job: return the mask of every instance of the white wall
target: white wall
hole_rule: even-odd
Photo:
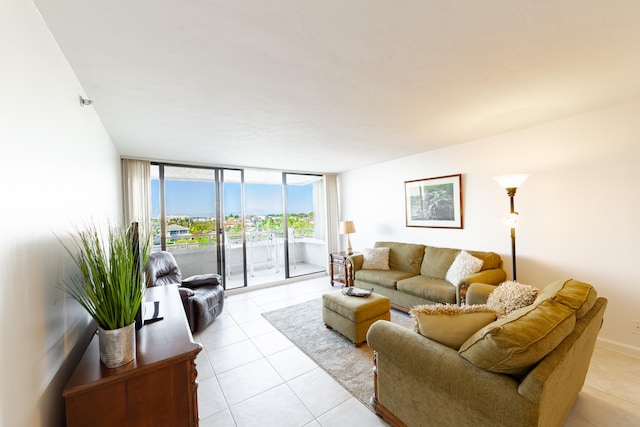
[[[640,336],[632,333],[631,319],[640,320],[640,288],[636,272],[640,259],[638,214],[640,210],[639,171],[640,163],[640,101],[565,119],[527,129],[347,172],[340,175],[341,209],[342,218],[355,220],[357,232],[350,237],[354,248],[370,247],[377,239],[423,243],[429,245],[495,251],[502,255],[509,278],[511,275],[511,254],[509,230],[500,223],[509,210],[508,196],[491,177],[508,173],[532,173],[530,177],[517,192],[514,204],[522,219],[517,230],[517,280],[542,288],[554,280],[572,278],[594,284],[600,295],[610,299],[599,344],[640,355]],[[463,173],[464,230],[404,227],[404,181]]]
[[[98,221],[119,220],[122,211],[119,156],[93,108],[80,106],[78,96],[84,92],[32,2],[27,0],[3,0],[0,4],[0,138],[2,146],[0,168],[0,321],[1,339],[0,364],[0,426],[63,426],[64,413],[61,392],[90,333],[88,316],[56,287],[74,270],[55,235],[64,236],[75,224],[81,225],[89,219]]]

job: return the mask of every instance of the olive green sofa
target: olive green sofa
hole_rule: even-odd
[[[464,301],[465,293],[469,285],[476,282],[497,285],[506,280],[506,274],[502,267],[503,263],[500,256],[495,252],[467,251],[471,255],[484,261],[480,271],[462,279],[457,283],[451,283],[446,280],[446,274],[461,249],[443,248],[419,244],[396,242],[376,242],[374,248],[389,247],[389,270],[363,269],[364,254],[356,254],[349,257],[351,265],[354,286],[368,290],[372,289],[375,293],[388,297],[391,301],[392,307],[406,311],[417,305],[439,303],[448,303],[459,304]]]
[[[394,426],[512,426],[516,427],[537,426],[546,427],[561,426],[569,413],[583,385],[597,337],[601,327],[607,299],[597,297],[595,290],[590,285],[572,280],[554,282],[542,290],[533,304],[515,311],[489,324],[473,335],[457,351],[410,330],[386,321],[378,321],[371,326],[367,335],[368,344],[375,352],[374,394],[372,402],[376,412]]]

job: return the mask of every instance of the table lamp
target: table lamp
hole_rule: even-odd
[[[353,221],[342,221],[340,224],[340,233],[342,234],[346,234],[347,236],[347,254],[351,256],[353,252],[350,240],[350,234],[356,232],[355,226]]]

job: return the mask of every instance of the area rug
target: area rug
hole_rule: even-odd
[[[317,299],[262,314],[268,321],[345,388],[356,398],[370,407],[370,399],[373,393],[373,351],[366,343],[358,347],[354,346],[352,342],[334,330],[326,328],[322,320],[322,299]],[[413,324],[412,320],[407,314],[391,309],[391,321],[407,328],[411,328]]]

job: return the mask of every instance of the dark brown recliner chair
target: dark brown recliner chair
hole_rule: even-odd
[[[224,302],[224,292],[220,275],[216,274],[195,275],[182,280],[182,275],[174,257],[169,251],[152,252],[145,267],[147,286],[161,286],[171,284],[177,284],[190,328],[192,332],[198,332],[202,330],[217,318],[222,313]]]

